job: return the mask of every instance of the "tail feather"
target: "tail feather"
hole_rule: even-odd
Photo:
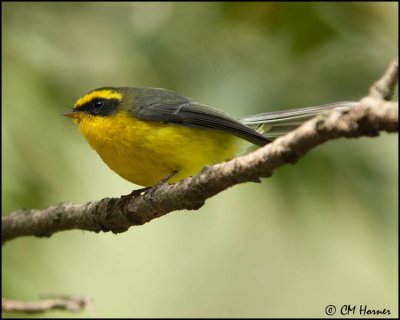
[[[245,116],[238,119],[242,123],[253,128],[258,132],[268,138],[273,139],[285,134],[290,131],[291,131],[316,115],[332,109],[345,110],[352,108],[360,104],[357,102],[346,101],[344,102],[339,102],[317,106],[270,112],[253,115]]]

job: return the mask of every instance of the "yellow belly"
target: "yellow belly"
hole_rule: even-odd
[[[179,172],[168,181],[173,182],[195,174],[203,167],[230,159],[234,156],[237,150],[238,138],[219,131],[210,129],[194,128],[171,124],[141,121],[133,118],[124,111],[113,115],[105,117],[86,116],[81,119],[79,125],[80,130],[89,143],[97,152],[105,163],[113,170],[128,181],[144,186],[153,186],[161,179],[165,177],[173,171]]]

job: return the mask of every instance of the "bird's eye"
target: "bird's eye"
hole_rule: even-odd
[[[104,104],[104,101],[100,100],[98,100],[94,102],[93,105],[93,109],[95,113],[101,112],[99,111],[103,108]]]

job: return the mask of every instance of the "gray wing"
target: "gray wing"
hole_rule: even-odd
[[[141,120],[171,123],[192,127],[214,129],[226,132],[246,140],[254,144],[261,145],[267,144],[270,140],[248,126],[230,117],[224,113],[207,106],[199,104],[186,97],[180,95],[172,91],[163,89],[149,88],[137,88],[135,94],[135,107],[133,111],[134,115]]]

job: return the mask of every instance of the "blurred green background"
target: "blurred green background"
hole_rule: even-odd
[[[136,187],[113,173],[90,148],[70,121],[60,114],[71,109],[76,99],[91,89],[103,86],[147,86],[171,89],[236,116],[254,113],[347,100],[356,100],[366,94],[370,85],[382,74],[391,59],[398,55],[398,3],[138,3],[2,3],[2,211],[4,215],[20,208],[43,208],[61,201],[82,202],[126,194]],[[314,150],[294,165],[283,167],[261,183],[236,186],[212,198],[198,212],[175,212],[119,235],[73,231],[58,233],[48,239],[22,238],[7,243],[2,250],[2,295],[7,298],[33,300],[46,293],[93,296],[96,317],[324,317],[326,305],[364,305],[376,309],[390,309],[392,318],[398,316],[398,166],[398,136],[383,134],[379,137],[329,142]],[[46,317],[62,317],[72,315],[64,312],[48,312]],[[71,316],[92,316],[89,311]]]

